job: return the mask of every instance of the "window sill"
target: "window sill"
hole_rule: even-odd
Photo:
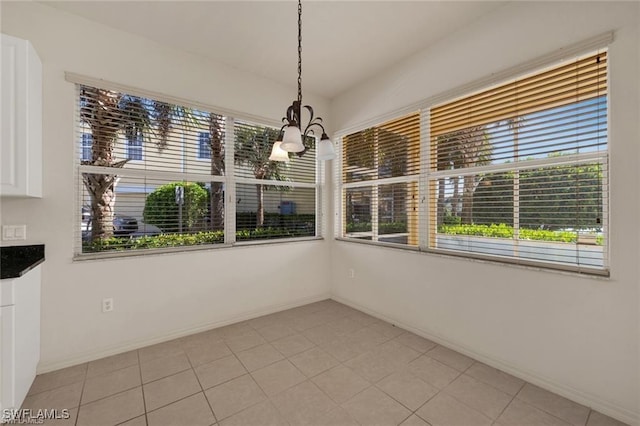
[[[398,249],[430,256],[459,259],[465,261],[497,265],[508,267],[554,273],[589,278],[606,281],[610,281],[610,271],[607,269],[583,268],[566,265],[539,262],[505,258],[494,256],[477,254],[459,253],[442,249],[429,249],[390,243],[378,242],[339,237],[334,238],[338,242],[352,243],[391,249]]]
[[[237,247],[248,247],[275,244],[284,244],[324,240],[324,237],[301,237],[299,238],[294,238],[265,240],[245,241],[228,244],[224,243],[218,244],[209,244],[197,246],[188,246],[172,247],[153,249],[146,249],[111,252],[106,251],[104,252],[81,254],[75,254],[73,258],[73,262],[80,262],[98,260],[123,259],[144,256],[173,255],[173,254],[198,251],[203,251],[234,248]]]

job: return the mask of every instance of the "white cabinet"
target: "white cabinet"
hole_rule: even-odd
[[[40,304],[41,266],[38,266],[20,278],[0,280],[0,418],[3,409],[20,409],[36,375],[36,370],[40,357]]]
[[[1,40],[0,103],[0,197],[42,197],[42,65],[32,45],[27,41],[0,33]]]

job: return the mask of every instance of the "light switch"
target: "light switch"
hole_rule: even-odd
[[[15,231],[13,227],[7,225],[3,225],[2,228],[2,239],[5,240],[13,240],[15,237]]]
[[[26,240],[26,225],[2,225],[2,239],[7,241],[12,240]]]
[[[26,240],[26,225],[16,225],[14,229],[14,234],[15,240]]]

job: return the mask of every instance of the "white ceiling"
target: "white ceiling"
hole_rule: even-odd
[[[297,3],[292,1],[94,1],[45,1],[46,4],[112,27],[142,36],[185,51],[209,57],[238,69],[268,78],[295,88],[297,75]],[[506,2],[495,1],[330,1],[303,1],[303,89],[331,99],[359,82],[367,79],[397,62],[423,49],[437,40],[461,28]]]

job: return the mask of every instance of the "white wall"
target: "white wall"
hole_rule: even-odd
[[[285,245],[278,244],[101,261],[72,261],[76,210],[76,183],[74,176],[74,85],[63,80],[65,71],[72,72],[279,121],[296,90],[252,76],[199,57],[165,47],[139,37],[105,27],[39,3],[29,2],[2,2],[2,32],[32,41],[43,63],[44,106],[43,110],[44,198],[34,200],[2,200],[2,224],[28,224],[28,243],[46,243],[46,258],[42,272],[42,354],[39,370],[44,371],[117,352],[130,347],[164,339],[202,327],[212,326],[327,296],[329,286],[326,271],[329,263],[328,244],[322,240]],[[113,296],[115,310],[108,314],[101,313],[101,299]],[[307,94],[309,101],[321,111],[327,111],[328,101]]]
[[[615,30],[615,40],[610,46],[610,197],[611,279],[602,279],[431,255],[344,242],[334,242],[332,249],[332,294],[342,300],[386,317],[485,361],[627,422],[638,423],[640,397],[638,260],[639,256],[638,194],[639,127],[639,3],[545,2],[514,2],[498,9],[471,25],[333,100],[331,104],[332,124],[336,130],[350,128],[403,107],[610,30]],[[355,279],[349,279],[348,268],[355,269]]]

